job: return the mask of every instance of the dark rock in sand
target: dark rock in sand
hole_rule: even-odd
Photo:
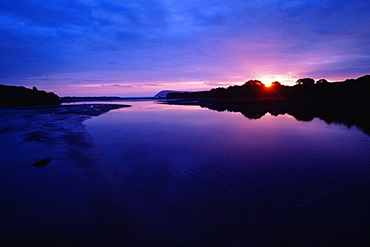
[[[47,159],[44,159],[34,163],[33,166],[35,167],[39,167],[44,166],[50,163],[51,161],[51,159],[49,158],[45,158]]]

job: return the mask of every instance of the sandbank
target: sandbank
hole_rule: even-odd
[[[72,105],[68,106],[36,107],[0,108],[0,208],[0,215],[1,219],[0,228],[0,246],[144,246],[154,244],[162,238],[163,234],[156,222],[134,198],[126,189],[123,180],[107,162],[103,153],[95,144],[93,139],[85,130],[83,121],[93,116],[97,116],[110,110],[123,107],[123,105]],[[34,167],[35,163],[47,159],[50,163]]]

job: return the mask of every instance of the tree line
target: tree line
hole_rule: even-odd
[[[260,80],[249,80],[240,86],[236,85],[225,88],[220,87],[212,89],[208,91],[203,91],[188,93],[169,93],[166,98],[179,98],[218,99],[236,99],[234,98],[242,99],[255,98],[259,99],[274,98],[309,98],[313,99],[324,98],[328,98],[352,102],[357,102],[370,103],[370,74],[356,79],[350,79],[340,82],[329,82],[325,79],[320,79],[316,81],[311,78],[302,78],[297,80],[295,86],[286,86],[277,81],[273,82],[270,87],[266,87]]]

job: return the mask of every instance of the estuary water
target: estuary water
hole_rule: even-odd
[[[119,174],[133,198],[151,215],[156,219],[164,232],[159,233],[158,246],[368,246],[370,238],[370,137],[355,127],[327,123],[316,118],[311,121],[299,121],[288,114],[275,116],[268,113],[258,119],[250,119],[237,112],[215,111],[193,105],[174,105],[162,104],[152,101],[123,102],[133,106],[111,111],[98,117],[85,121],[86,128],[105,154],[108,161]]]

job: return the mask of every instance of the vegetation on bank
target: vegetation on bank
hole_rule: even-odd
[[[321,79],[315,82],[312,78],[304,78],[297,80],[296,85],[292,86],[286,86],[282,85],[278,82],[274,82],[267,88],[261,81],[255,80],[250,80],[240,86],[231,86],[227,88],[218,88],[207,91],[188,93],[174,93],[166,95],[168,99],[167,104],[189,104],[198,105],[213,110],[220,111],[239,112],[249,119],[258,119],[268,113],[274,116],[288,114],[300,121],[310,121],[315,118],[319,118],[329,124],[334,123],[345,125],[349,128],[355,126],[366,134],[370,136],[370,74],[356,79],[351,79],[341,82],[329,83],[326,79]]]
[[[278,82],[273,82],[268,88],[260,80],[250,80],[239,86],[230,86],[227,88],[217,88],[206,91],[187,93],[169,93],[166,98],[205,99],[239,99],[237,100],[260,99],[266,100],[273,99],[334,99],[349,102],[353,102],[370,103],[370,74],[356,79],[349,79],[345,81],[330,83],[324,79],[317,80],[316,82],[310,78],[304,78],[297,80],[296,85],[292,86],[285,86]]]
[[[35,86],[32,90],[21,86],[20,87],[14,86],[10,86],[0,85],[0,107],[28,106],[49,105],[56,105],[60,104],[60,98],[55,94],[50,92],[46,92],[42,90],[38,90]]]

